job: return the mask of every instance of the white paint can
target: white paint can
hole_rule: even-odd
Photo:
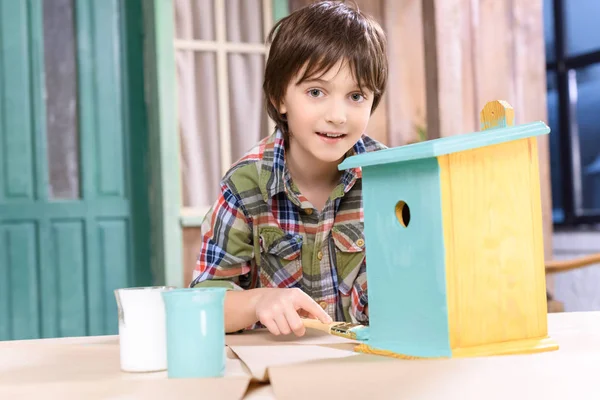
[[[118,289],[114,291],[118,307],[119,323],[120,365],[122,371],[129,372],[149,372],[167,370],[166,333],[164,304],[161,293],[175,288],[168,286],[157,286],[155,287],[139,287]]]

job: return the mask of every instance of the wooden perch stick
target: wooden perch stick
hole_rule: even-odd
[[[600,262],[600,253],[596,253],[590,255],[569,260],[555,260],[547,262],[545,267],[547,273],[552,273],[563,272],[575,269],[586,266],[589,266]]]

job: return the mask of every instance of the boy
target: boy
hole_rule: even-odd
[[[233,332],[252,326],[264,326],[274,335],[294,333],[300,337],[305,331],[300,317],[317,318],[323,322],[340,321],[368,323],[367,289],[362,216],[362,185],[360,169],[339,172],[337,167],[344,158],[354,154],[383,149],[383,145],[364,135],[364,131],[384,92],[388,73],[385,35],[377,23],[346,4],[337,2],[323,2],[313,4],[293,13],[276,24],[267,39],[271,44],[263,85],[269,115],[276,123],[277,129],[232,166],[221,181],[221,194],[205,218],[202,227],[202,243],[191,286],[228,286],[225,301],[225,332]]]

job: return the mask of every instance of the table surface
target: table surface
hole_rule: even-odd
[[[340,397],[345,398],[412,399],[453,398],[462,399],[495,398],[552,399],[600,399],[595,383],[600,367],[600,312],[580,312],[548,314],[549,335],[560,345],[559,351],[529,355],[443,360],[408,361],[351,352],[356,342],[310,331],[305,337],[276,337],[263,330],[227,336],[228,354],[225,377],[217,379],[168,379],[165,371],[152,373],[126,373],[119,370],[119,348],[117,336],[80,337],[0,342],[0,398],[121,399],[210,398],[220,399],[325,398]]]

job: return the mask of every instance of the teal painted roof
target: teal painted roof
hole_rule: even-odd
[[[448,154],[492,145],[550,133],[550,129],[544,122],[533,122],[512,127],[496,128],[473,133],[463,134],[426,141],[353,156],[346,159],[338,166],[338,170],[353,168],[408,161],[436,157]]]

